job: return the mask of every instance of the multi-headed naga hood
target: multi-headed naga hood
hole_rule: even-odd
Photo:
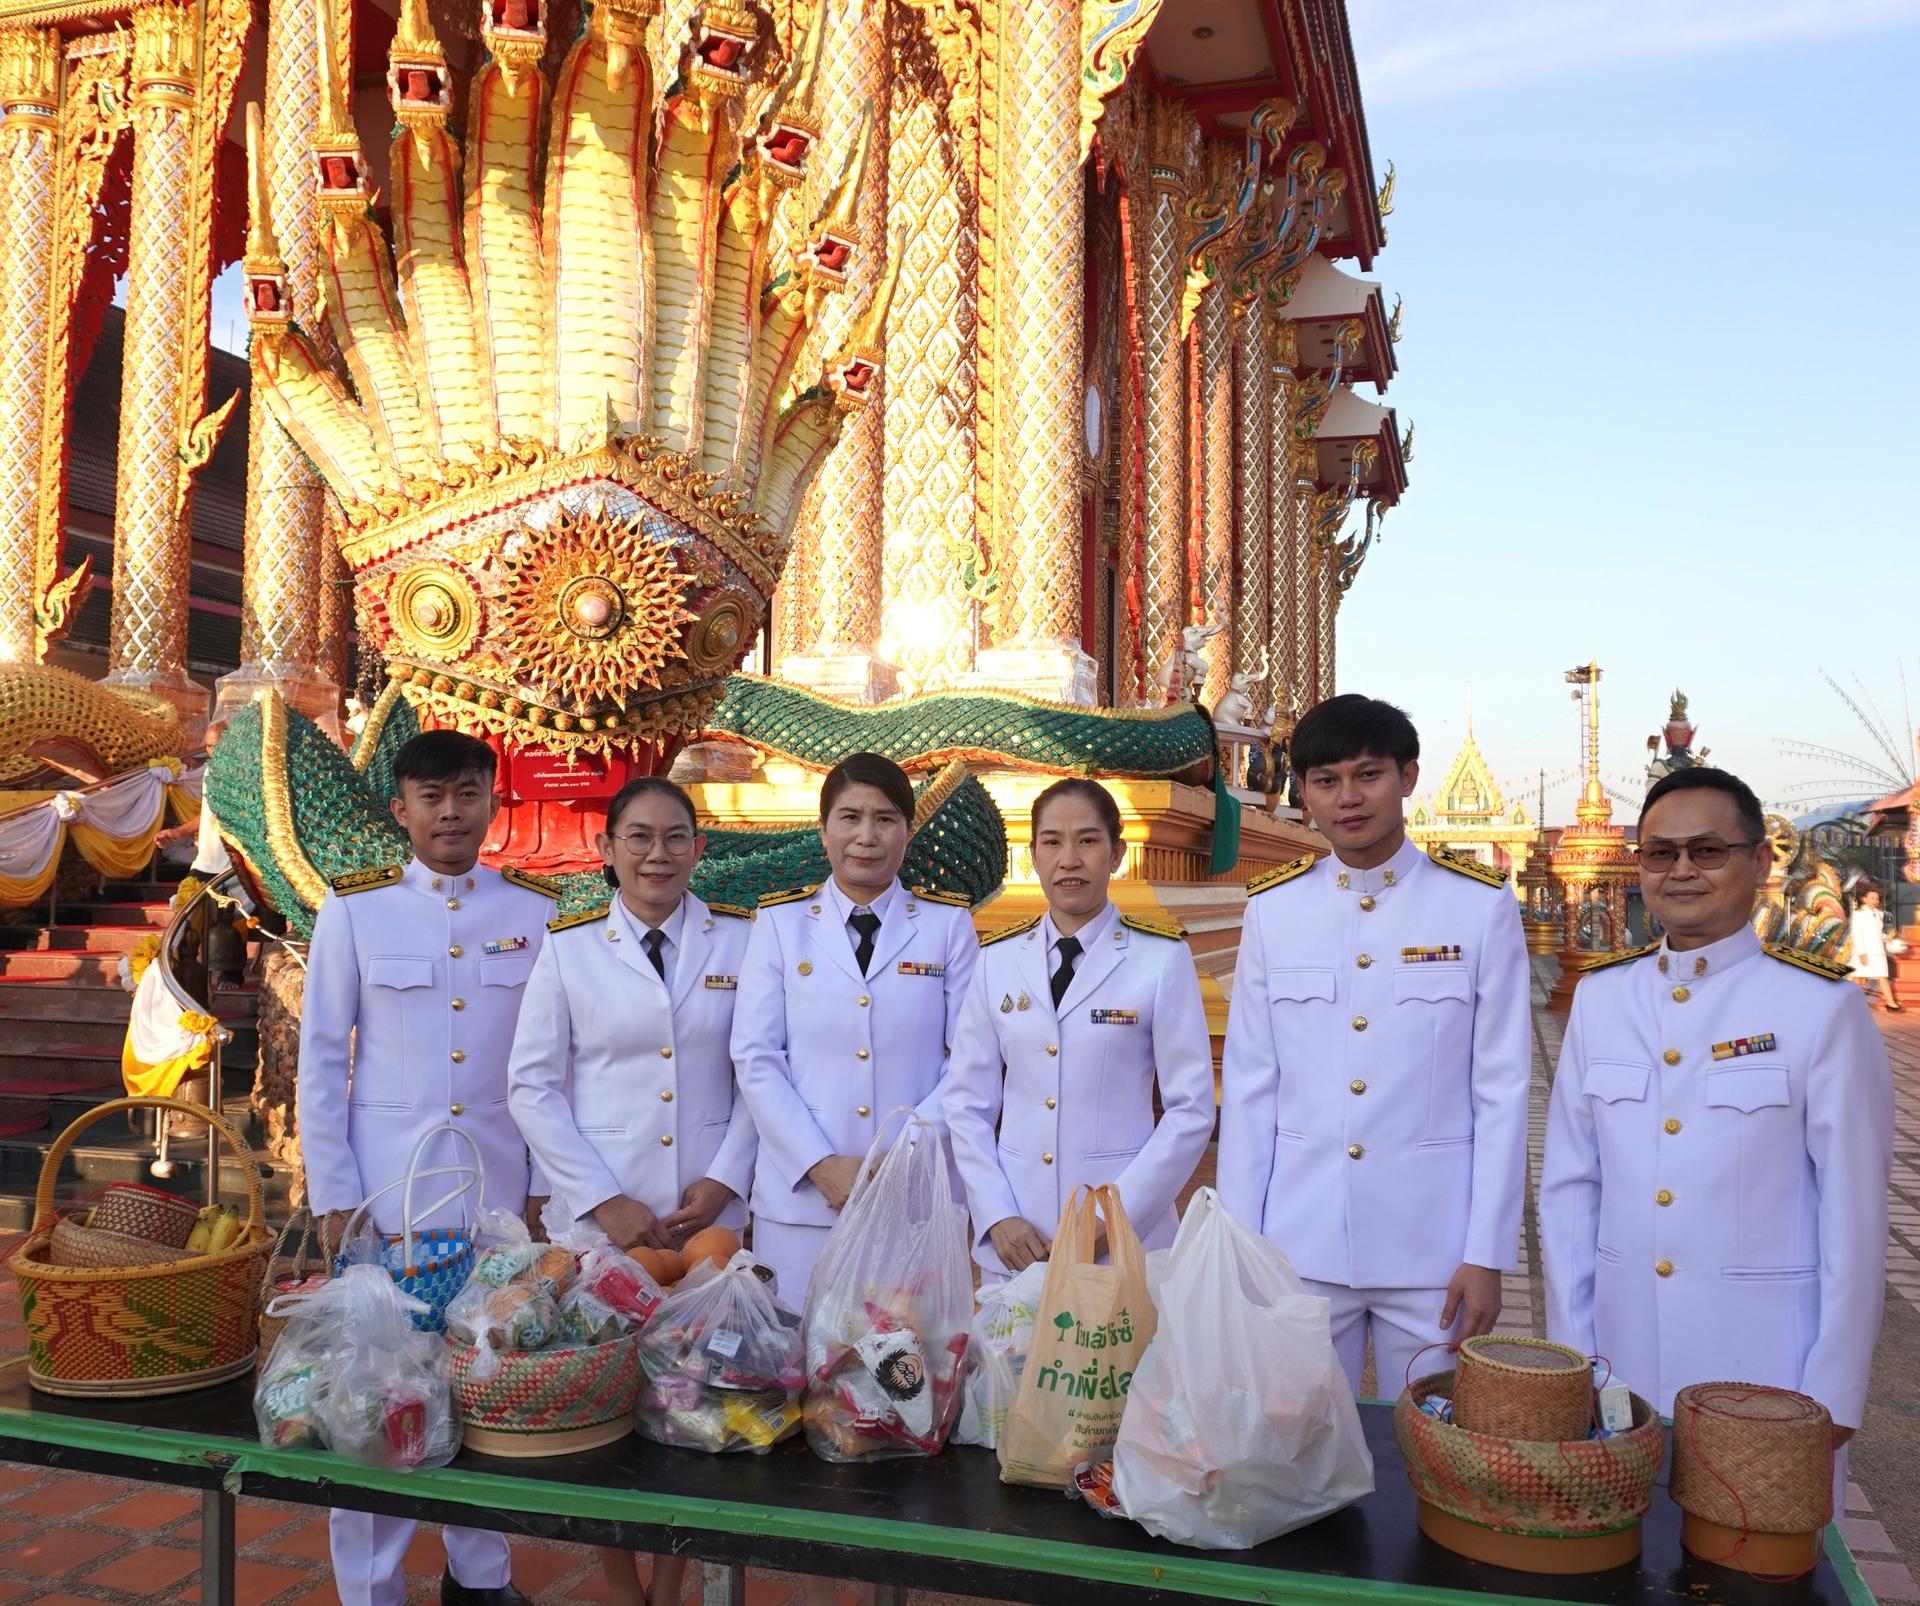
[[[419,0],[408,0],[390,54],[392,243],[379,226],[335,44],[326,39],[321,116],[312,140],[325,332],[296,326],[259,179],[257,110],[249,111],[256,194],[245,269],[255,395],[292,434],[338,498],[363,621],[409,701],[426,720],[535,746],[593,752],[673,740],[699,725],[764,621],[802,492],[850,411],[867,404],[879,372],[878,338],[892,283],[884,280],[840,353],[809,372],[801,364],[824,298],[843,287],[862,240],[855,219],[870,138],[865,123],[812,227],[779,249],[781,196],[802,182],[818,141],[818,32],[773,73],[774,43],[760,13],[708,4],[692,27],[679,75],[659,106],[641,36],[652,0],[600,0],[552,85],[543,77],[544,13],[537,0],[480,0],[489,59],[469,84],[465,150],[446,130],[453,102],[445,58]],[[323,353],[343,356],[350,388]]]

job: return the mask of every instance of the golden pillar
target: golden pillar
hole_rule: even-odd
[[[8,267],[0,279],[0,662],[27,663],[37,659],[35,605],[41,590],[37,559],[37,506],[40,471],[41,408],[51,350],[49,288],[53,276],[56,222],[57,108],[60,38],[52,29],[17,28],[0,34],[0,238],[9,242]]]
[[[977,388],[977,216],[970,198],[974,136],[964,115],[957,115],[931,20],[921,9],[899,6],[893,10],[886,190],[891,233],[903,259],[886,326],[887,368],[882,397],[884,464],[882,499],[885,536],[881,580],[884,601],[880,656],[898,668],[898,690],[907,694],[957,685],[974,668],[974,597],[963,580],[968,558],[981,558],[975,501]]]
[[[1234,600],[1231,667],[1235,672],[1279,674],[1279,658],[1270,651],[1271,636],[1272,424],[1274,419],[1272,337],[1265,296],[1256,295],[1238,312],[1233,351],[1235,406],[1234,441],[1238,464],[1234,519],[1238,578]],[[1275,690],[1271,678],[1261,696]]]
[[[884,700],[896,689],[895,669],[878,656],[884,532],[883,485],[885,402],[858,411],[821,468],[807,498],[784,585],[781,675],[832,695],[863,702]],[[834,160],[817,164],[807,187],[808,213],[837,176],[838,154],[852,148],[861,121],[871,110],[873,133],[857,215],[859,243],[847,286],[826,305],[814,344],[816,353],[834,352],[867,309],[886,266],[891,73],[886,0],[847,0],[827,6],[820,81],[834,89],[824,102],[823,148]]]
[[[161,694],[189,716],[204,711],[204,695],[185,670],[191,545],[184,493],[182,405],[197,342],[204,345],[206,330],[194,325],[195,256],[209,253],[211,240],[194,228],[194,165],[199,69],[195,10],[166,0],[157,0],[136,10],[133,76],[134,132],[118,470],[109,680]]]
[[[1173,663],[1187,615],[1186,546],[1187,538],[1186,357],[1178,323],[1185,271],[1186,211],[1191,179],[1199,159],[1201,130],[1183,106],[1156,98],[1150,109],[1150,184],[1141,275],[1140,337],[1145,403],[1144,438],[1144,571],[1142,621],[1149,699],[1156,701]]]
[[[332,572],[320,481],[290,436],[263,405],[250,409],[240,652],[241,666],[219,683],[218,706],[223,711],[246,705],[264,685],[274,685],[291,706],[330,727],[337,721],[341,687],[319,670],[323,578]],[[319,9],[309,0],[274,0],[269,13],[262,101],[265,109],[260,181],[279,251],[294,317],[323,348],[330,344],[319,302],[316,222],[308,148],[318,112]]]
[[[1316,628],[1315,701],[1323,701],[1335,693],[1337,606],[1338,600],[1333,583],[1334,567],[1330,553],[1316,551],[1313,556],[1314,596],[1317,615]]]
[[[1226,283],[1218,281],[1204,293],[1197,316],[1200,501],[1197,517],[1201,566],[1199,591],[1200,615],[1206,623],[1230,625],[1233,589],[1235,465],[1233,377],[1235,333],[1232,304]],[[1211,710],[1226,691],[1232,666],[1232,635],[1222,634],[1207,653],[1208,671],[1199,695],[1203,704]]]
[[[1091,704],[1097,686],[1093,661],[1081,646],[1083,395],[1085,196],[1079,149],[1080,11],[1057,0],[1007,0],[1000,13],[999,141],[997,347],[995,503],[1008,575],[992,647],[980,655],[980,673],[989,683],[1070,703]]]

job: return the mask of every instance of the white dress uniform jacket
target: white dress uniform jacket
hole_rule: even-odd
[[[656,972],[642,945],[647,929],[616,896],[607,908],[555,921],[526,988],[509,1070],[511,1109],[558,1204],[577,1221],[615,1195],[626,1195],[661,1216],[679,1207],[687,1186],[706,1177],[719,1181],[739,1196],[717,1220],[736,1229],[745,1223],[756,1145],[752,1122],[734,1084],[730,1039],[739,974],[751,923],[747,910],[708,905],[689,892],[663,929],[666,981]]]
[[[890,1111],[905,1105],[944,1128],[940,1086],[979,946],[968,910],[955,901],[902,887],[898,882],[870,906],[882,919],[866,976],[861,975],[847,921],[854,906],[831,879],[819,887],[763,898],[742,963],[731,1045],[737,1078],[760,1139],[752,1195],[753,1213],[779,1222],[828,1228],[838,1219],[806,1172],[829,1155],[865,1155]]]
[[[1616,1376],[1666,1414],[1681,1386],[1724,1379],[1802,1390],[1823,1402],[1840,1426],[1860,1425],[1882,1307],[1893,1116],[1891,1078],[1884,1044],[1857,989],[1841,980],[1845,970],[1767,948],[1748,929],[1695,951],[1647,950],[1587,974],[1577,987],[1551,1098],[1539,1199],[1549,1337],[1608,1360]]]
[[[309,954],[302,1017],[297,1103],[310,1206],[316,1213],[354,1208],[376,1190],[403,1177],[418,1138],[433,1125],[451,1122],[474,1136],[486,1170],[485,1205],[516,1212],[524,1208],[529,1178],[527,1148],[508,1108],[507,1063],[525,985],[541,948],[556,892],[539,878],[477,866],[467,876],[440,876],[416,861],[339,877],[318,912]],[[400,1231],[403,1199],[398,1188],[377,1201],[372,1213],[378,1231]],[[445,1138],[429,1148],[422,1164],[465,1163],[468,1151]],[[419,1224],[452,1225],[471,1217],[471,1198]],[[429,1178],[417,1192],[417,1203],[429,1203],[448,1191],[452,1178]]]
[[[1249,887],[1223,1060],[1218,1186],[1228,1210],[1278,1243],[1306,1279],[1358,1288],[1444,1288],[1462,1263],[1503,1270],[1516,1264],[1526,1172],[1527,1103],[1530,1071],[1527,959],[1516,899],[1487,869],[1437,850],[1432,861],[1409,841],[1378,869],[1349,870],[1332,857],[1284,866]]]
[[[972,1215],[978,1262],[989,1275],[1006,1274],[987,1237],[992,1225],[1010,1216],[1025,1218],[1051,1237],[1076,1185],[1116,1182],[1129,1219],[1147,1249],[1170,1245],[1177,1225],[1173,1202],[1203,1155],[1213,1132],[1214,1106],[1210,1042],[1193,959],[1178,929],[1123,917],[1112,903],[1076,934],[1084,946],[1057,1011],[1050,998],[1056,933],[1049,915],[986,940],[964,1005],[944,1097],[948,1126]],[[1164,1114],[1155,1124],[1152,1095],[1157,1080]]]

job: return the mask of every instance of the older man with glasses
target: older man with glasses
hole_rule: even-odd
[[[1844,967],[1756,937],[1750,916],[1773,863],[1760,804],[1749,786],[1718,768],[1694,767],[1670,773],[1649,791],[1641,812],[1638,853],[1645,904],[1664,929],[1664,940],[1594,966],[1577,987],[1551,1098],[1539,1200],[1549,1337],[1608,1360],[1616,1377],[1667,1414],[1680,1387],[1727,1379],[1804,1391],[1829,1408],[1842,1446],[1861,1423],[1882,1307],[1893,1109],[1886,1049]]]

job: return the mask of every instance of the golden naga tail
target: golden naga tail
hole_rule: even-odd
[[[410,703],[427,720],[546,747],[603,752],[672,739],[698,726],[765,619],[800,497],[850,411],[868,404],[879,375],[878,338],[892,285],[884,279],[843,349],[822,367],[802,370],[810,332],[865,242],[855,221],[869,142],[864,126],[817,218],[793,248],[774,249],[780,199],[803,180],[818,143],[818,29],[775,74],[764,13],[709,3],[692,26],[673,90],[659,107],[642,37],[654,0],[602,0],[551,84],[539,69],[547,41],[541,0],[481,0],[488,60],[469,85],[465,149],[448,131],[452,85],[422,0],[407,0],[390,54],[392,241],[378,227],[336,46],[324,37],[323,99],[312,143],[326,340],[345,358],[345,380],[291,315],[286,277],[258,178],[258,111],[249,109],[256,192],[245,269],[255,395],[294,436],[339,500],[363,618]]]

